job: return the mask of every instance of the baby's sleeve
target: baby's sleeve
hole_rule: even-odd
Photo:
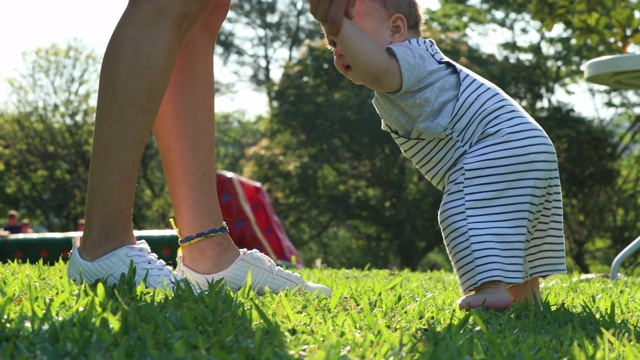
[[[413,90],[419,87],[430,76],[428,71],[425,71],[438,65],[436,60],[430,54],[427,50],[421,46],[407,42],[403,42],[390,45],[386,47],[386,51],[397,59],[401,71],[402,85],[400,90],[395,93],[396,95],[405,92]],[[429,66],[430,61],[434,63]]]

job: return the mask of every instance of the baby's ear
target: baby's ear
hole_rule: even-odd
[[[387,22],[392,38],[392,42],[395,43],[400,42],[406,40],[408,30],[406,18],[402,14],[396,13],[389,18]]]

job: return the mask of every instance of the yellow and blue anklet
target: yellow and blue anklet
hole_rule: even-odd
[[[196,234],[196,235],[184,237],[181,236],[173,218],[171,218],[170,222],[172,226],[179,238],[178,242],[181,247],[184,246],[193,244],[205,239],[217,236],[229,232],[229,230],[224,220],[219,227],[210,229],[210,230]]]

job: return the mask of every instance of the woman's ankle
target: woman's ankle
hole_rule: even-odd
[[[214,274],[226,269],[237,259],[240,254],[238,248],[228,235],[226,234],[218,237],[207,239],[192,245],[188,245],[181,247],[183,259],[183,264],[187,266],[192,270],[201,274]]]

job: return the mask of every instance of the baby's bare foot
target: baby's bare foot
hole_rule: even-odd
[[[482,307],[492,310],[501,311],[508,309],[512,306],[513,301],[504,283],[497,281],[494,281],[485,283],[474,289],[474,293],[460,298],[457,302],[459,309],[468,311],[475,308]]]
[[[542,306],[541,300],[539,278],[535,277],[521,284],[515,284],[509,287],[508,291],[514,303],[515,302],[525,302],[531,304],[535,304],[539,306]]]

